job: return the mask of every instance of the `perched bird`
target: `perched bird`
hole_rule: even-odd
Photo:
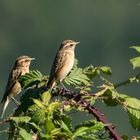
[[[52,89],[55,85],[58,80],[64,88],[65,88],[62,83],[63,79],[68,75],[72,68],[73,67],[75,54],[74,52],[76,45],[80,42],[76,42],[72,40],[67,40],[63,41],[58,50],[53,63],[51,70],[49,79],[47,85],[47,89]]]
[[[29,73],[29,68],[31,61],[32,60],[35,58],[31,58],[28,56],[21,56],[17,58],[15,62],[14,66],[9,76],[8,82],[6,87],[4,95],[1,102],[3,105],[2,107],[1,118],[3,118],[3,116],[8,105],[11,99],[14,100],[15,103],[17,101],[14,99],[14,95],[15,97],[20,91],[21,93],[21,86],[18,80],[18,78],[22,75],[26,75],[24,74]]]

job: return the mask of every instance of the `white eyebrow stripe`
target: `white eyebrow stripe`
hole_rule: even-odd
[[[74,44],[72,43],[68,43],[64,46],[69,46],[70,44]]]

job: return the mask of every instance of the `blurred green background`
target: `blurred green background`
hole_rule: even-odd
[[[133,70],[129,60],[131,58],[138,55],[135,51],[129,49],[130,46],[135,45],[140,45],[140,0],[58,0],[60,1],[52,0],[26,0],[22,1],[16,0],[1,0],[0,3],[0,65],[1,63],[0,72],[0,94],[2,98],[8,78],[8,74],[10,71],[16,58],[21,55],[28,55],[37,59],[32,63],[31,68],[40,70],[44,74],[48,74],[55,54],[61,42],[66,39],[73,39],[81,42],[76,49],[76,56],[79,61],[79,65],[82,67],[92,64],[96,66],[106,65],[112,67],[113,75],[109,79],[113,82],[117,82],[125,80],[130,76],[136,74],[137,70]],[[133,129],[129,123],[128,116],[120,107],[107,107],[102,103],[96,105],[104,113],[110,122],[115,124],[119,133],[129,135],[130,137],[134,135],[139,135],[139,132]],[[133,84],[128,86],[122,87],[118,90],[122,93],[139,98],[140,92],[139,94],[140,88],[139,84]],[[14,103],[10,103],[6,112],[5,115],[11,113],[14,107]],[[6,139],[6,134],[0,134],[0,139]],[[75,115],[76,119],[75,122],[80,120],[81,115]],[[0,130],[5,129],[0,126]]]

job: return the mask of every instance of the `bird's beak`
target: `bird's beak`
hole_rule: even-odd
[[[80,43],[81,42],[75,42],[76,45]]]
[[[31,58],[31,60],[34,60],[36,58]]]

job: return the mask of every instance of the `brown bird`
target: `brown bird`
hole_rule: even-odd
[[[21,93],[21,86],[18,80],[18,78],[22,75],[26,75],[24,74],[29,73],[29,68],[31,61],[32,60],[35,58],[31,58],[28,56],[21,56],[17,58],[15,62],[14,66],[9,76],[8,82],[6,87],[4,95],[1,102],[3,105],[1,113],[1,118],[3,118],[3,116],[8,105],[11,99],[16,103],[17,102],[14,98],[14,96],[16,96],[20,91]]]
[[[55,85],[57,81],[59,81],[63,87],[64,88],[65,88],[63,84],[62,83],[63,79],[68,75],[72,68],[73,67],[75,54],[74,52],[76,45],[80,42],[76,42],[72,40],[66,40],[64,41],[63,41],[58,51],[57,52],[56,56],[53,63],[51,70],[50,77],[47,84],[47,89],[52,89]]]

